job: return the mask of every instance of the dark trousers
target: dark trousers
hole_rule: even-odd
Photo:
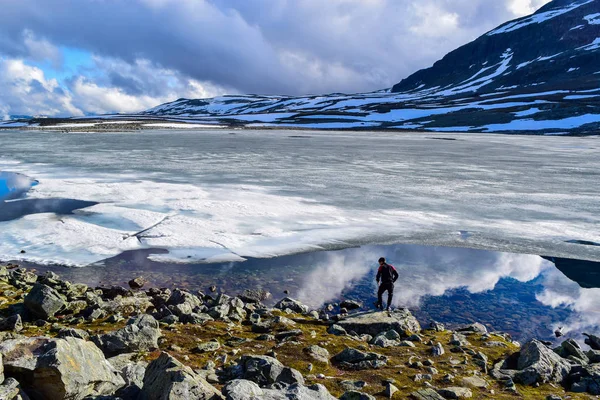
[[[391,307],[393,296],[394,287],[394,283],[392,282],[382,282],[379,287],[377,295],[378,295],[378,305],[382,307],[383,307],[382,298],[384,292],[386,291],[388,292],[387,307]]]

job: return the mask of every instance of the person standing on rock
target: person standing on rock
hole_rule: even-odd
[[[379,309],[383,310],[383,302],[382,297],[384,292],[388,291],[388,295],[386,311],[390,311],[391,306],[393,297],[394,285],[395,281],[398,279],[399,275],[394,266],[387,264],[385,258],[381,257],[379,260],[379,268],[376,276],[376,280],[379,285],[378,294],[377,292],[378,299],[375,305]]]

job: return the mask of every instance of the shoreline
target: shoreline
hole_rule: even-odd
[[[55,273],[36,275],[23,268],[1,265],[0,270],[0,314],[0,349],[5,377],[0,393],[29,394],[55,399],[101,396],[105,399],[137,399],[150,395],[176,393],[179,381],[193,385],[196,397],[215,399],[242,399],[251,391],[273,396],[284,396],[292,391],[305,394],[298,399],[355,399],[392,398],[435,399],[472,397],[477,398],[510,399],[519,394],[526,398],[538,399],[569,395],[573,399],[588,398],[561,388],[598,394],[593,383],[600,352],[580,350],[576,342],[568,340],[553,351],[535,339],[521,346],[504,333],[491,332],[482,324],[474,323],[450,331],[436,321],[422,327],[408,309],[397,309],[390,313],[370,311],[354,301],[329,304],[314,310],[291,298],[273,298],[274,308],[262,304],[273,296],[266,291],[246,289],[239,297],[231,297],[212,287],[208,291],[147,288],[142,277],[131,280],[131,288],[108,286],[94,288],[61,280]],[[22,367],[23,348],[29,348],[34,358],[51,348],[57,349],[27,368]],[[545,357],[557,373],[549,374],[545,366],[533,361],[538,356]],[[590,335],[589,344],[600,349],[600,338]],[[48,368],[52,375],[36,374],[37,368]],[[46,385],[50,375],[59,378],[54,385]],[[61,367],[61,361],[69,359],[70,368]],[[519,358],[519,369],[510,361]]]

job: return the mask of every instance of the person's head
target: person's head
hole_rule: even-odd
[[[384,257],[380,257],[378,261],[380,265],[384,265],[386,263],[386,259]]]

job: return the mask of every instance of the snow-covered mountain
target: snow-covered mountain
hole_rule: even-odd
[[[336,94],[300,97],[247,95],[195,100],[180,99],[145,111],[142,115],[257,127],[264,126],[284,126],[318,128],[392,128],[443,131],[592,133],[600,129],[600,0],[554,0],[532,15],[508,22],[450,53],[430,68],[419,71],[403,80],[390,90],[354,95]]]
[[[21,124],[43,128],[72,129],[70,125],[86,123],[93,129],[105,129],[117,127],[107,125],[106,119],[126,120],[127,124],[118,125],[119,129],[137,129],[182,127],[181,123],[225,126],[318,128],[323,129],[396,129],[432,131],[579,134],[596,134],[600,132],[600,0],[554,0],[532,15],[508,22],[450,53],[431,67],[417,72],[387,90],[358,94],[334,94],[297,97],[281,96],[238,95],[204,99],[179,99],[134,115],[103,116],[72,119],[40,119],[0,124],[0,128]]]

